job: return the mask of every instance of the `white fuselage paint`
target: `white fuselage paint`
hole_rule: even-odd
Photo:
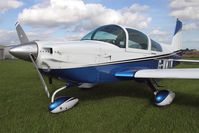
[[[39,68],[48,70],[53,69],[66,69],[83,67],[90,66],[96,66],[100,64],[113,62],[118,61],[133,59],[143,58],[150,57],[170,53],[173,51],[169,51],[165,49],[167,48],[163,48],[164,51],[162,52],[151,51],[151,46],[150,41],[148,47],[150,48],[147,50],[141,50],[129,48],[120,48],[114,45],[109,43],[91,40],[86,40],[82,41],[70,41],[62,43],[63,42],[51,42],[37,41],[38,47],[38,56],[36,62]]]

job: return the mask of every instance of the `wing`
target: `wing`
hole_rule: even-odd
[[[115,73],[115,76],[119,78],[129,78],[127,79],[134,78],[165,78],[170,79],[168,78],[175,79],[199,79],[199,68],[188,68],[178,69],[174,68],[176,69],[148,69],[132,70],[134,69]],[[170,60],[178,62],[198,63],[199,63],[199,60],[195,60],[177,59],[167,59],[165,60]]]
[[[199,60],[195,60],[183,59],[170,59],[168,60],[172,60],[176,62],[181,62],[194,63],[199,63]]]
[[[118,72],[114,75],[119,78],[130,78],[128,79],[135,78],[165,78],[170,79],[168,78],[179,79],[199,79],[199,69],[197,68],[195,69],[146,69],[135,71],[136,70],[131,70],[119,72]]]

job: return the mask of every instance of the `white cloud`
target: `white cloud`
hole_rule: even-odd
[[[193,7],[189,6],[191,7],[186,7],[178,9],[173,10],[170,15],[173,16],[178,17],[184,19],[195,19],[199,20],[199,6],[197,7]]]
[[[65,35],[64,39],[68,41],[79,40],[85,35],[85,32],[75,32],[67,35]]]
[[[171,16],[178,17],[182,19],[192,19],[199,20],[199,1],[197,0],[170,0],[170,7],[172,10],[170,14]]]
[[[158,29],[153,29],[149,34],[149,35],[156,36],[165,36],[169,34],[165,31],[160,30],[160,28],[156,28]]]
[[[1,40],[0,41],[0,45],[8,45],[13,44],[18,42],[16,32],[11,30],[1,29],[0,30],[0,36]]]
[[[128,8],[124,8],[123,10],[125,11],[126,10],[128,12],[144,12],[148,10],[150,8],[146,5],[133,4],[133,5]]]
[[[39,30],[35,30],[31,32],[26,32],[27,36],[30,40],[34,40],[51,41],[66,41],[66,39],[62,37],[53,36],[54,31],[50,30],[44,31]],[[15,30],[12,30],[0,29],[0,36],[1,40],[0,41],[0,45],[7,45],[20,44],[17,34]],[[75,39],[74,37],[73,39]]]
[[[114,9],[108,8],[100,4],[88,3],[86,3],[82,0],[50,0],[50,1],[32,6],[32,7],[24,9],[19,15],[18,18],[21,22],[28,24],[32,26],[51,27],[55,27],[62,26],[67,28],[68,27],[78,30],[85,30],[93,28],[93,27],[105,24],[115,23],[119,24],[126,25],[138,28],[143,28],[147,27],[151,19],[150,17],[147,17],[143,15],[147,10],[149,7],[145,5],[134,4],[127,8],[120,9],[116,10]],[[79,28],[82,27],[84,28]]]
[[[134,4],[129,7],[123,8],[117,10],[105,7],[101,4],[93,3],[86,3],[82,0],[43,0],[42,3],[36,4],[31,7],[23,9],[23,10],[18,16],[18,20],[22,23],[28,24],[30,26],[34,26],[34,29],[31,29],[31,32],[27,32],[27,35],[30,40],[48,40],[57,41],[76,40],[82,38],[85,33],[96,26],[99,26],[105,24],[115,23],[123,25],[131,26],[137,28],[143,28],[147,27],[151,20],[151,18],[145,16],[145,14],[149,8],[148,6],[144,5]],[[12,43],[16,44],[19,43],[17,35],[15,31],[0,29],[0,39],[1,37],[0,43],[8,45]],[[58,35],[55,33],[59,27],[63,27],[62,31],[66,32],[64,36],[62,35]],[[20,4],[16,4],[15,7],[19,7],[22,3]],[[15,0],[16,3],[20,1]]]
[[[170,7],[173,8],[178,9],[188,7],[195,7],[199,6],[199,4],[198,0],[170,0]]]
[[[158,27],[158,28],[153,29],[149,34],[150,37],[157,41],[161,43],[169,43],[170,41],[170,37],[168,32],[161,30],[162,29]]]
[[[4,12],[10,9],[14,8],[18,8],[24,4],[20,1],[18,0],[1,0],[0,3],[0,12]]]
[[[171,11],[170,15],[173,16],[177,18],[183,19],[183,23],[184,22],[186,23],[183,28],[184,30],[188,30],[199,29],[199,0],[170,0],[170,5]]]
[[[188,23],[187,25],[186,23],[183,27],[183,30],[192,30],[199,29],[199,24],[195,23]]]

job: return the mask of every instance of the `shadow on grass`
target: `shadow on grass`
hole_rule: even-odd
[[[176,96],[173,103],[179,105],[191,106],[192,107],[199,108],[199,95],[191,94],[188,93],[190,92],[185,93],[179,92],[175,92],[176,94]]]
[[[99,85],[93,88],[87,89],[82,89],[76,88],[75,95],[81,99],[82,100],[95,100],[111,97],[123,96],[126,97],[133,97],[146,98],[151,97],[152,99],[152,95],[145,84],[141,84],[133,82],[122,82],[118,83],[106,84]]]
[[[57,95],[63,96],[64,95],[77,97],[81,100],[80,101],[99,100],[107,98],[118,97],[132,97],[144,99],[148,99],[153,105],[153,95],[147,86],[143,83],[139,83],[132,81],[123,81],[125,82],[120,82],[105,84],[101,84],[89,89],[82,89],[75,87],[70,88],[59,93]],[[53,85],[53,91],[55,91],[55,85]]]
[[[109,84],[105,84],[99,85],[93,88],[87,89],[80,89],[76,87],[74,87],[68,90],[66,90],[59,94],[57,95],[65,95],[77,97],[82,101],[93,100],[98,100],[106,98],[122,96],[123,97],[133,97],[137,98],[148,99],[155,107],[153,100],[153,95],[147,85],[143,83],[139,83],[132,81],[124,81],[126,82],[113,83]],[[175,92],[176,94],[173,104],[188,106],[194,107],[197,108],[199,107],[199,95],[190,94],[189,92],[185,93],[179,92]],[[54,85],[53,89],[55,87]]]

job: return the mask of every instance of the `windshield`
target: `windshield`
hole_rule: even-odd
[[[120,27],[116,25],[106,25],[108,26],[103,26],[93,31],[92,31],[82,38],[81,40],[95,40],[99,41],[106,42],[113,44],[121,48],[125,48],[125,44],[126,40],[125,31]]]

